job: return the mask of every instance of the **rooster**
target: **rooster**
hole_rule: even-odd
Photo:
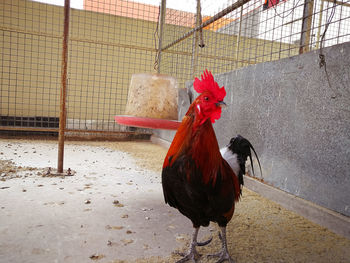
[[[245,163],[247,156],[251,157],[250,149],[251,145],[248,140],[240,136],[231,139],[230,144],[220,151],[212,124],[221,117],[221,108],[226,105],[223,100],[227,92],[215,82],[211,72],[205,70],[200,80],[196,78],[193,85],[195,90],[200,94],[191,104],[176,133],[163,163],[162,176],[162,184],[165,202],[175,208],[192,221],[194,229],[189,251],[178,263],[185,262],[189,260],[196,262],[200,256],[196,249],[197,246],[202,246],[210,243],[211,239],[201,243],[197,241],[199,228],[208,226],[210,222],[215,222],[219,225],[221,234],[219,234],[222,244],[222,250],[217,254],[209,256],[219,257],[219,262],[227,261],[234,262],[228,253],[226,237],[226,227],[233,215],[235,207],[235,202],[239,200],[243,183],[243,175],[245,171]]]

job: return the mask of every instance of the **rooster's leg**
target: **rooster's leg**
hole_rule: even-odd
[[[183,258],[176,262],[177,263],[181,263],[186,262],[190,260],[193,262],[197,262],[197,259],[200,258],[201,255],[197,252],[196,247],[198,245],[197,240],[198,233],[199,229],[199,226],[198,228],[194,228],[194,231],[192,236],[192,240],[190,246],[190,248],[188,254],[181,256],[185,256]]]
[[[220,227],[221,229],[221,235],[219,235],[220,238],[222,242],[222,249],[219,253],[211,255],[208,255],[208,257],[219,257],[219,259],[216,263],[226,262],[224,261],[226,261],[230,263],[234,263],[233,259],[230,256],[228,252],[227,246],[226,233],[226,227]]]

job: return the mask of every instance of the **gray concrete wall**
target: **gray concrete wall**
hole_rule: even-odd
[[[263,178],[266,183],[302,198],[350,217],[350,42],[324,49],[326,57],[327,69],[331,87],[328,83],[324,68],[319,67],[319,53],[316,51],[301,55],[272,62],[258,64],[215,76],[216,80],[220,86],[225,86],[227,93],[225,100],[228,106],[223,112],[221,119],[214,125],[220,146],[226,145],[231,137],[240,134],[251,141],[259,155],[263,170]],[[170,136],[164,139],[172,140]],[[186,103],[182,107],[189,107]]]

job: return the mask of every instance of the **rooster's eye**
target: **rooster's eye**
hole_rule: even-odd
[[[204,100],[207,101],[210,99],[208,97],[204,97]]]

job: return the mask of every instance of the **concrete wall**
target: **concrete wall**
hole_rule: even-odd
[[[250,139],[261,157],[265,182],[295,195],[346,215],[350,217],[350,42],[325,49],[327,68],[331,87],[329,86],[324,69],[319,67],[318,51],[308,53],[274,62],[259,64],[215,77],[220,85],[224,85],[228,91],[226,101],[230,106],[224,112],[221,119],[216,126],[218,140],[220,145],[227,143],[229,138],[238,133]]]
[[[230,138],[239,133],[251,141],[259,155],[263,171],[263,180],[267,183],[292,194],[348,216],[350,216],[350,42],[324,49],[331,88],[329,85],[324,69],[319,67],[318,51],[273,62],[268,62],[246,67],[235,71],[214,76],[220,86],[225,86],[227,93],[225,100],[228,106],[223,112],[221,119],[214,125],[220,146],[227,144]],[[157,134],[166,139],[171,139],[171,134],[163,132]],[[183,100],[183,107],[189,107]],[[260,172],[256,169],[258,178]]]

